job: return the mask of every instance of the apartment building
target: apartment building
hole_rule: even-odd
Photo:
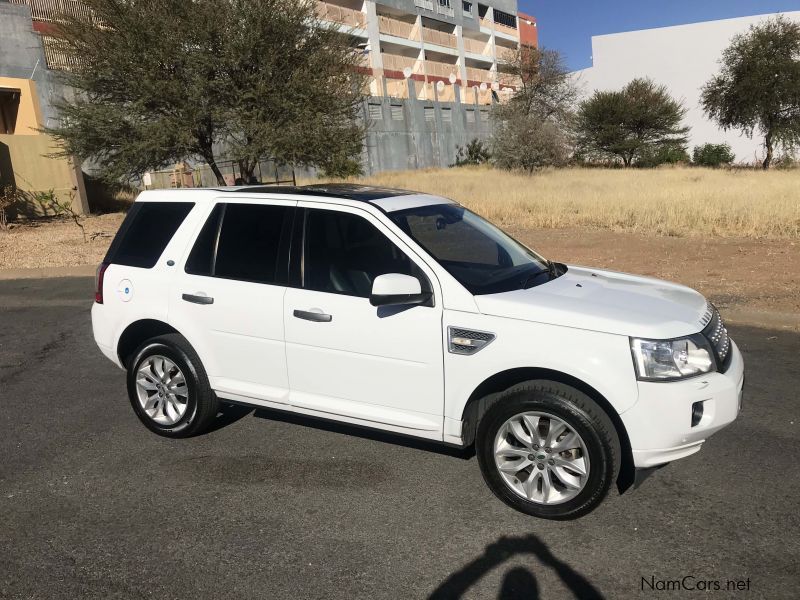
[[[505,101],[513,92],[518,83],[505,71],[504,63],[522,45],[537,46],[536,20],[531,16],[517,12],[517,0],[315,0],[317,15],[321,22],[351,36],[362,57],[362,67],[370,77],[365,91],[363,117],[367,127],[362,163],[366,173],[375,173],[383,170],[448,166],[455,161],[457,149],[474,139],[489,140],[493,125],[489,115],[493,103]],[[11,75],[4,66],[6,58],[15,60],[14,77],[27,73],[38,80],[41,110],[48,125],[58,118],[52,107],[51,99],[69,92],[58,82],[57,71],[71,68],[70,57],[60,54],[52,36],[59,14],[66,12],[89,21],[95,17],[80,0],[1,0],[8,14],[14,13],[14,30],[28,41],[24,44],[6,44],[12,36],[0,37],[0,76]]]
[[[364,57],[363,65],[373,75],[369,91],[371,96],[409,97],[408,79],[414,80],[413,92],[419,100],[459,101],[470,103],[488,104],[513,92],[517,82],[504,73],[504,63],[514,54],[521,43],[536,45],[535,19],[527,15],[522,19],[518,16],[516,0],[487,0],[483,3],[469,0],[329,0],[317,2],[317,14],[322,21],[349,33],[359,40]]]

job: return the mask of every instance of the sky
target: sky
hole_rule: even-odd
[[[579,0],[518,0],[518,10],[534,16],[538,20],[539,45],[562,52],[570,69],[576,70],[591,66],[591,36],[704,21],[772,13],[800,10],[800,0]]]

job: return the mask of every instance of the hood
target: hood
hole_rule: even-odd
[[[662,339],[678,337],[699,332],[703,327],[703,318],[707,309],[707,301],[701,294],[687,287],[656,279],[597,269],[569,266],[565,274],[544,284],[527,289],[495,294],[474,296],[479,309],[483,314],[643,338]]]

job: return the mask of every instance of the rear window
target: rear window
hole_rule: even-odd
[[[195,203],[177,202],[136,202],[129,212],[108,252],[105,262],[133,267],[150,268],[154,266],[179,227],[193,207]]]
[[[185,267],[186,273],[270,284],[278,283],[278,267],[281,254],[281,239],[285,221],[290,215],[290,208],[286,206],[251,204],[221,204],[216,206],[200,233],[190,254]]]

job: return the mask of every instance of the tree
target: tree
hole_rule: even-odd
[[[730,165],[735,160],[735,156],[730,145],[726,143],[722,144],[717,144],[707,143],[694,147],[692,158],[692,162],[697,165],[716,168],[725,165]]]
[[[750,27],[747,33],[736,35],[722,55],[720,72],[709,80],[702,89],[701,103],[707,115],[714,120],[724,129],[738,129],[751,138],[757,131],[764,139],[765,156],[762,165],[767,170],[773,160],[775,148],[781,146],[789,152],[800,143],[800,23],[790,21],[781,15]]]
[[[626,167],[633,165],[646,154],[652,156],[668,149],[685,151],[689,128],[681,125],[686,111],[681,102],[672,98],[665,86],[655,84],[652,80],[637,78],[630,82],[619,91],[595,91],[592,96],[581,103],[577,117],[578,144],[582,154],[589,156],[613,157],[621,160]]]
[[[511,169],[520,168],[531,172],[539,167],[563,165],[568,159],[571,151],[572,124],[578,91],[563,58],[558,52],[545,49],[530,48],[522,46],[503,67],[504,74],[517,88],[507,103],[495,107],[493,114],[495,125],[491,143],[494,161],[499,167]]]
[[[314,17],[313,2],[301,0],[84,0],[95,18],[90,20],[63,15],[64,24],[58,27],[59,48],[74,59],[78,66],[65,78],[78,92],[74,101],[58,103],[62,123],[47,130],[59,140],[64,152],[95,163],[105,179],[130,178],[192,156],[207,161],[221,186],[226,184],[216,161],[221,154],[238,162],[246,179],[263,156],[288,164],[316,166],[337,174],[351,169],[361,149],[363,131],[357,120],[363,76],[357,70],[358,58],[347,36],[321,25]]]

